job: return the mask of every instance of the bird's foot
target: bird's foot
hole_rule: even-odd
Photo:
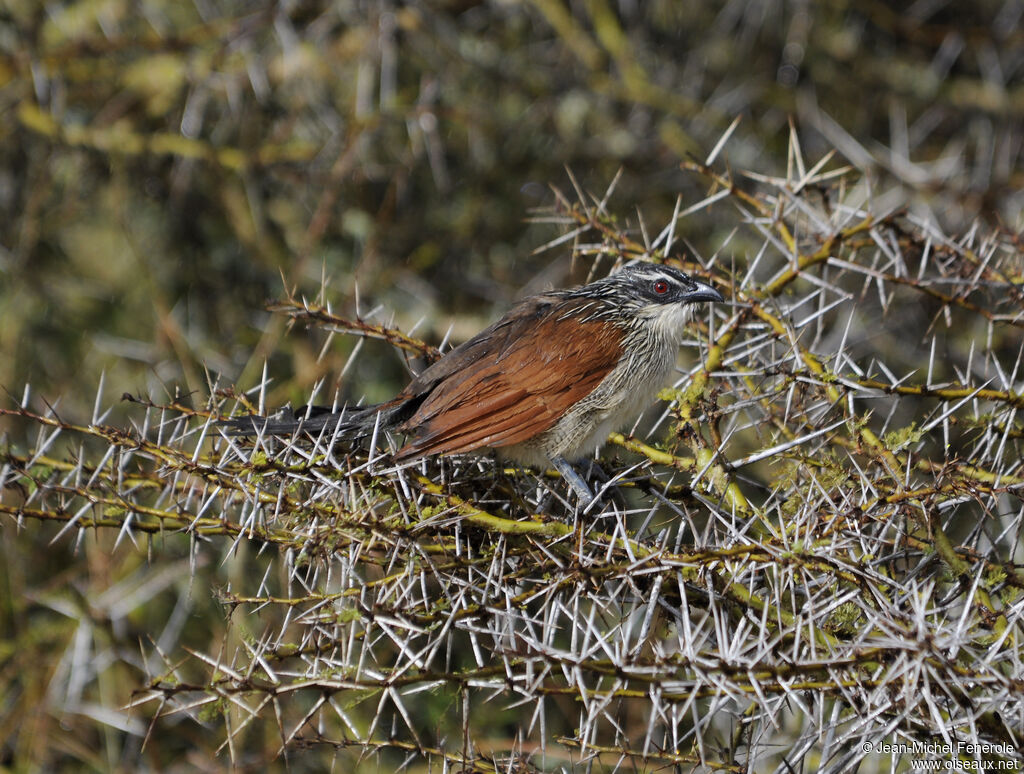
[[[595,500],[595,496],[585,481],[566,459],[562,457],[552,457],[551,460],[552,465],[569,485],[578,497],[580,510],[586,511]]]

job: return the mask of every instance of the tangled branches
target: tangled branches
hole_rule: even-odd
[[[599,268],[622,259],[675,257],[674,223],[706,208],[732,206],[739,215],[735,243],[685,267],[711,276],[727,297],[694,325],[691,364],[666,393],[660,414],[611,439],[602,465],[613,474],[598,510],[580,515],[568,503],[561,482],[546,471],[504,470],[485,457],[466,456],[396,467],[385,453],[299,438],[261,439],[253,445],[219,435],[211,421],[246,399],[221,389],[204,409],[141,401],[132,429],[71,422],[26,400],[2,413],[39,426],[34,450],[2,452],[0,512],[19,523],[56,521],[60,537],[110,530],[136,542],[145,534],[188,540],[192,566],[210,554],[258,548],[264,574],[237,578],[218,594],[230,624],[248,633],[187,654],[145,645],[131,711],[147,715],[151,734],[179,713],[218,726],[233,760],[242,760],[246,734],[271,727],[285,756],[323,747],[388,769],[421,760],[442,770],[505,771],[695,767],[736,772],[817,762],[821,772],[928,758],[1018,766],[1024,720],[1024,449],[1023,300],[1021,246],[1007,233],[949,239],[905,212],[875,213],[865,190],[848,170],[797,167],[790,179],[736,180],[705,164],[692,164],[710,190],[655,236],[622,227],[600,201],[582,195],[540,218],[560,223],[576,258]],[[273,308],[309,324],[381,339],[428,358],[430,346],[374,321],[345,319],[328,308],[286,298]],[[71,438],[81,452],[57,451]]]

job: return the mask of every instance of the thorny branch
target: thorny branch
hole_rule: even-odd
[[[298,438],[260,439],[253,445],[219,436],[209,419],[248,405],[232,391],[215,391],[206,409],[141,401],[134,428],[69,422],[26,401],[0,412],[39,428],[35,449],[0,451],[1,513],[19,523],[56,522],[64,535],[106,529],[273,547],[285,581],[272,574],[217,595],[231,616],[258,616],[266,633],[227,654],[190,652],[207,679],[184,679],[180,656],[154,655],[162,665],[131,703],[136,711],[222,716],[228,748],[247,725],[266,715],[278,726],[283,747],[321,744],[433,760],[475,772],[592,761],[613,769],[648,763],[745,772],[754,760],[794,766],[813,747],[824,771],[838,771],[864,757],[867,744],[938,738],[986,746],[988,757],[1018,762],[1024,716],[1024,487],[1021,254],[1013,238],[952,240],[900,213],[878,214],[857,203],[847,170],[820,170],[799,180],[736,181],[696,161],[685,167],[709,182],[708,198],[686,209],[732,205],[757,249],[724,259],[679,258],[671,222],[654,238],[625,229],[600,200],[581,194],[544,218],[567,228],[549,249],[571,242],[577,260],[669,259],[711,278],[729,299],[694,324],[696,356],[665,396],[671,409],[629,433],[613,435],[602,464],[615,475],[597,512],[579,515],[568,503],[560,481],[546,472],[506,470],[479,455],[395,467],[385,453]],[[379,338],[418,356],[435,357],[437,350],[390,327],[291,299],[270,308],[329,331]],[[423,723],[423,705],[433,696],[445,696],[460,716],[442,729]],[[513,741],[487,741],[494,722],[514,723]],[[501,697],[503,710],[486,710],[492,697]],[[66,438],[82,453],[60,452]]]

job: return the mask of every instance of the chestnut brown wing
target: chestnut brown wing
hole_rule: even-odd
[[[551,428],[567,409],[595,389],[622,356],[622,338],[619,327],[600,320],[579,321],[585,314],[580,301],[549,296],[532,299],[513,310],[506,317],[451,353],[422,374],[402,392],[408,401],[420,400],[415,413],[398,428],[415,436],[396,454],[399,459],[442,453],[458,453],[482,447],[500,447],[523,442]]]

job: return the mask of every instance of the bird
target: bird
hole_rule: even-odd
[[[354,409],[306,405],[282,417],[242,416],[219,423],[229,435],[281,435],[299,433],[344,440],[374,435],[381,430],[407,438],[392,457],[398,463],[434,455],[452,455],[490,448],[501,458],[523,466],[554,467],[577,495],[580,508],[593,503],[593,493],[571,463],[594,455],[611,433],[628,425],[651,403],[675,367],[677,351],[697,302],[722,302],[722,295],[711,285],[664,264],[636,259],[598,280],[580,286],[548,291],[523,299],[495,323],[447,353],[416,376],[390,401]]]

